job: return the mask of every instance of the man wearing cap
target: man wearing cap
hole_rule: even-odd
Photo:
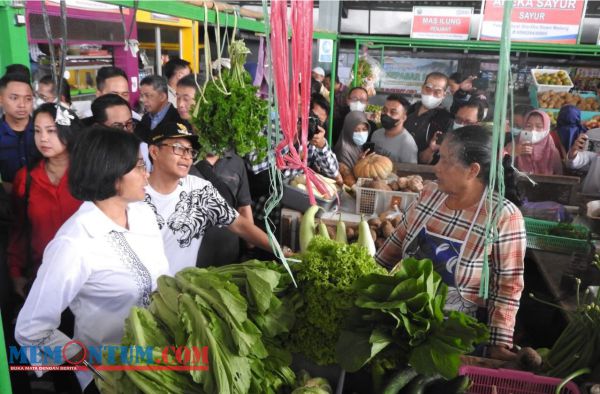
[[[312,69],[312,73],[311,74],[312,78],[320,82],[323,82],[325,76],[325,72],[323,68],[321,67],[316,67]]]
[[[210,182],[195,176],[189,175],[189,171],[197,154],[199,146],[196,136],[191,133],[191,128],[186,121],[180,122],[166,122],[156,127],[151,133],[149,139],[149,153],[155,167],[149,178],[149,184],[146,188],[146,202],[154,210],[163,238],[165,250],[172,275],[184,268],[195,266],[199,248],[206,230],[213,226],[224,226],[247,241],[266,250],[271,250],[267,235],[249,220],[238,213],[229,205]],[[230,245],[222,245],[225,249]]]
[[[325,72],[322,67],[316,67],[312,69],[311,77],[314,82],[318,82],[319,87],[317,91],[314,92],[321,94],[328,102],[330,98],[329,90],[323,85],[323,81],[325,77]]]

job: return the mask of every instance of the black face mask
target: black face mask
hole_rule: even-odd
[[[390,116],[384,114],[382,115],[381,116],[381,123],[383,128],[387,130],[394,128],[397,124],[399,120],[391,118]]]

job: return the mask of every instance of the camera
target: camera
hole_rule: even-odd
[[[318,127],[323,127],[323,125],[319,118],[311,111],[309,115],[308,122],[308,130],[307,141],[311,141],[315,134],[319,132]],[[298,131],[300,134],[301,130],[301,118],[299,118],[298,121]]]

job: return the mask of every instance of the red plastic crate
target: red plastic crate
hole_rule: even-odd
[[[532,373],[507,369],[492,369],[468,365],[460,367],[459,371],[459,375],[467,375],[472,382],[472,386],[467,392],[473,394],[492,394],[492,387],[496,385],[496,390],[497,394],[554,394],[557,386],[561,383],[561,379],[536,375]],[[581,394],[574,382],[570,382],[561,390],[561,394]]]

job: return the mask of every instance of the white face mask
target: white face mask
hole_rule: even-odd
[[[513,136],[517,136],[521,133],[522,129],[514,127],[512,129],[511,127],[511,132]]]
[[[439,106],[443,100],[443,97],[439,98],[435,97],[432,95],[422,95],[421,98],[422,104],[428,109],[433,109]]]
[[[549,135],[549,130],[547,131],[536,131],[532,132],[532,144],[535,144],[541,141]]]
[[[359,101],[354,101],[356,102],[351,102],[349,105],[350,111],[357,111],[364,112],[366,108],[366,104],[363,103]]]
[[[367,142],[368,136],[368,132],[354,132],[353,135],[353,141],[357,146],[361,146],[365,144]]]

